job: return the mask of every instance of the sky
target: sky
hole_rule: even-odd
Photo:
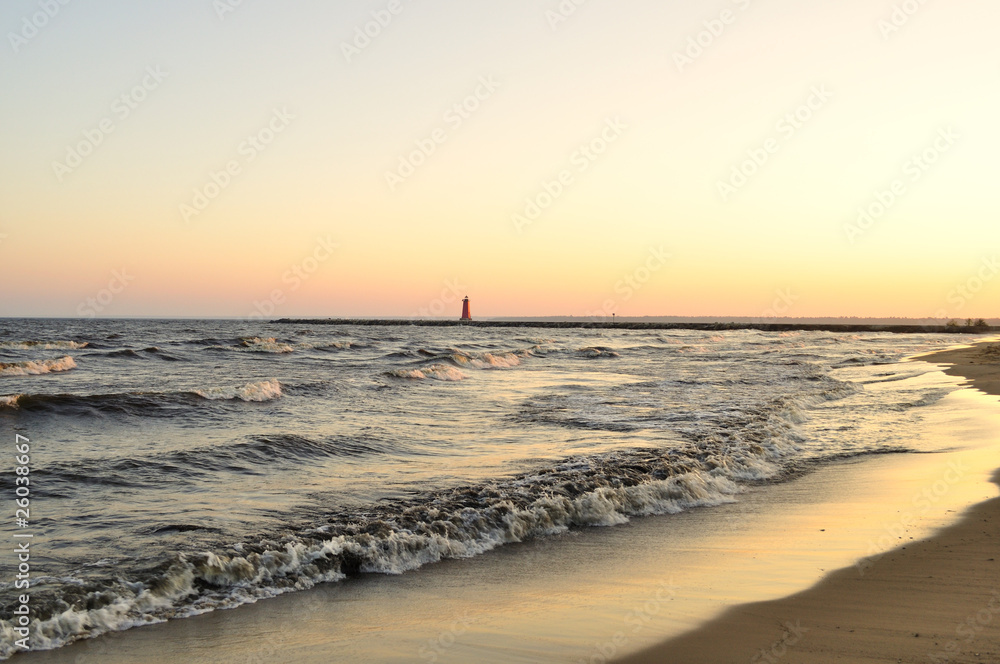
[[[911,0],[560,0],[398,0],[356,1],[178,0],[156,3],[67,0],[8,0],[0,11],[0,246],[0,316],[459,317],[462,295],[471,297],[473,316],[881,316],[962,318],[1000,315],[1000,228],[995,184],[1000,146],[1000,54],[994,34],[1000,8],[994,0],[952,3]]]

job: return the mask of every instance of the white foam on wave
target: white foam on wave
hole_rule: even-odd
[[[430,379],[442,381],[461,381],[468,377],[462,372],[456,368],[445,365],[436,364],[419,369],[405,370],[405,369],[389,371],[387,374],[393,377],[414,380],[423,380]]]
[[[473,357],[469,359],[469,364],[477,368],[484,369],[507,369],[515,367],[521,364],[519,357],[513,353],[496,354],[486,353]]]
[[[55,341],[38,341],[0,342],[0,349],[25,350],[74,350],[88,347],[90,343],[65,340],[57,340]]]
[[[635,471],[642,463],[627,463],[628,472],[615,468],[629,458],[572,458],[547,472],[480,488],[478,501],[440,499],[380,517],[373,514],[372,528],[333,531],[326,525],[303,536],[251,546],[234,545],[226,551],[180,555],[158,579],[116,587],[111,602],[102,602],[101,608],[69,610],[33,625],[32,648],[50,648],[110,631],[231,607],[326,582],[341,580],[353,570],[369,573],[400,574],[444,559],[473,557],[506,544],[563,532],[575,527],[605,527],[627,523],[631,517],[677,513],[690,509],[734,502],[742,489],[739,482],[768,480],[782,474],[782,460],[795,452],[799,437],[796,424],[808,418],[808,407],[858,390],[856,386],[833,382],[817,394],[776,400],[748,416],[739,436],[715,440],[706,456],[706,441],[690,443],[690,449],[676,448],[680,455],[670,463],[673,476],[631,483],[624,481],[630,472],[649,477],[656,465]],[[420,370],[392,372],[399,377],[424,378],[462,373],[450,365],[433,365]],[[218,398],[231,398],[269,386],[281,391],[277,380],[214,391]],[[0,657],[10,651],[9,624],[0,620]],[[575,495],[559,491],[559,487],[592,481],[601,483]]]
[[[0,407],[18,408],[18,401],[22,395],[19,394],[15,395],[0,396]]]
[[[0,376],[17,376],[40,375],[57,372],[69,371],[77,367],[73,358],[69,356],[63,356],[65,357],[48,360],[32,361],[26,361],[11,363],[4,363],[0,362]]]
[[[295,352],[291,345],[279,342],[274,337],[266,338],[252,337],[243,339],[243,346],[249,350],[282,354]]]
[[[628,522],[632,516],[677,513],[688,509],[734,502],[742,481],[760,481],[782,476],[786,459],[794,458],[802,439],[797,427],[815,417],[810,408],[864,390],[861,386],[831,380],[819,384],[809,395],[786,396],[761,403],[756,397],[733,409],[729,403],[717,428],[698,421],[691,423],[689,444],[677,444],[666,468],[675,474],[659,481],[653,470],[634,469],[635,464],[610,459],[577,457],[538,474],[481,487],[475,501],[436,501],[401,507],[402,511],[372,511],[372,528],[355,530],[323,528],[279,542],[237,544],[225,551],[180,555],[158,579],[116,587],[112,602],[96,609],[69,610],[33,627],[33,633],[41,635],[32,647],[53,647],[101,633],[232,606],[342,578],[355,571],[400,574],[443,559],[471,557],[506,544],[582,526],[612,526]],[[387,375],[418,380],[460,380],[466,376],[451,363],[391,372]],[[490,368],[486,354],[461,353],[467,358],[461,367]],[[9,650],[9,624],[0,620],[0,658]],[[219,388],[211,398],[243,398],[234,393],[261,383],[252,383],[242,388]],[[647,478],[630,485],[629,476]],[[565,351],[582,351],[575,344]]]
[[[36,619],[31,624],[31,649],[50,649],[100,634],[255,602],[261,599],[347,578],[338,561],[348,558],[358,561],[361,572],[397,575],[444,559],[473,557],[508,543],[520,542],[533,537],[563,532],[574,526],[612,526],[628,522],[630,516],[677,513],[690,508],[733,502],[739,487],[724,477],[698,471],[630,487],[603,487],[574,498],[547,494],[520,508],[505,500],[480,508],[455,506],[453,510],[430,508],[429,519],[418,528],[387,528],[383,535],[340,535],[307,543],[294,540],[264,551],[245,554],[243,546],[235,546],[227,553],[181,554],[163,575],[150,584],[132,583],[117,589],[118,594],[100,608],[66,610],[44,621]],[[13,654],[14,633],[9,622],[0,620],[0,658]],[[215,589],[209,593],[197,590],[207,584]]]
[[[468,367],[478,369],[510,369],[521,365],[522,359],[533,355],[533,349],[522,349],[524,350],[472,353],[454,349],[444,357],[461,367]]]
[[[194,390],[196,394],[206,399],[213,400],[239,400],[247,402],[264,402],[278,399],[283,396],[279,380],[270,380],[246,384],[241,387],[217,387],[200,390]]]

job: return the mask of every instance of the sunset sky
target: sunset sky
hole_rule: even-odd
[[[1000,9],[995,0],[956,3],[891,0],[716,0],[588,0],[578,7],[570,0],[404,0],[354,1],[178,0],[156,3],[9,0],[0,9],[5,44],[0,49],[0,275],[4,279],[0,316],[363,316],[460,315],[459,294],[471,296],[475,316],[701,315],[758,316],[782,302],[776,313],[792,316],[996,316],[1000,282],[1000,220],[996,196],[1000,134],[1000,55],[995,36]]]

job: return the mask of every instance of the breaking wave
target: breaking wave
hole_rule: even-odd
[[[466,374],[455,368],[450,366],[437,364],[424,367],[417,369],[408,369],[393,370],[386,373],[390,377],[414,380],[423,380],[430,379],[442,381],[460,381],[467,378]]]
[[[172,355],[162,350],[161,348],[153,346],[139,350],[129,349],[123,349],[93,352],[86,354],[87,357],[98,357],[128,359],[146,360],[152,358],[168,361],[179,361],[179,358]]]
[[[220,387],[194,391],[194,393],[207,400],[239,400],[249,402],[262,402],[274,400],[282,397],[281,385],[276,379],[253,383],[249,383],[241,387]]]
[[[216,387],[184,392],[146,393],[142,392],[89,395],[59,394],[20,394],[0,397],[0,406],[16,408],[31,412],[51,412],[64,415],[119,414],[138,416],[172,416],[208,401],[269,402],[283,397],[281,383],[276,380],[249,383],[239,387]]]
[[[56,340],[54,341],[38,341],[0,342],[0,349],[23,350],[74,350],[86,348],[90,345],[88,342],[80,342],[68,340]]]
[[[207,348],[210,350],[253,352],[262,353],[285,354],[292,353],[296,350],[292,345],[278,341],[276,338],[244,337],[239,339],[234,343],[230,345],[224,345],[220,344],[215,340],[209,340],[215,342]]]
[[[69,356],[65,356],[57,359],[34,361],[26,361],[10,363],[6,363],[0,362],[0,376],[18,376],[39,375],[57,372],[62,372],[71,370],[77,367],[73,358]]]
[[[777,478],[796,450],[795,422],[802,417],[793,401],[781,399],[762,406],[743,428],[710,429],[680,445],[619,451],[568,459],[513,478],[431,492],[420,497],[339,511],[324,523],[307,523],[297,528],[197,552],[180,552],[153,568],[95,582],[64,584],[60,594],[39,597],[32,629],[34,648],[49,648],[107,632],[237,605],[366,573],[399,574],[446,559],[472,557],[506,544],[560,533],[575,527],[616,526],[635,516],[677,513],[688,509],[734,502],[743,482]],[[147,481],[163,481],[158,466],[180,468],[190,473],[237,462],[264,464],[286,459],[289,455],[372,454],[371,443],[344,440],[312,441],[293,436],[259,436],[232,446],[177,452],[154,458],[119,462],[120,467],[93,469],[131,483],[148,474]],[[0,655],[9,647],[10,623],[1,622]],[[51,468],[52,481],[62,472],[89,475],[86,468]]]
[[[951,389],[948,381],[900,382],[907,369],[870,367],[911,354],[875,338],[828,353],[826,336],[802,334],[806,347],[784,351],[781,336],[759,334],[761,345],[728,332],[713,340],[707,333],[549,332],[559,340],[472,330],[335,327],[314,333],[215,321],[179,324],[130,321],[86,328],[94,344],[76,356],[87,371],[64,377],[8,381],[10,395],[0,397],[0,416],[66,444],[33,467],[32,492],[52,508],[57,556],[32,580],[31,649],[52,648],[107,632],[225,608],[362,574],[400,574],[444,559],[471,557],[503,545],[587,527],[615,526],[640,515],[663,514],[735,501],[747,485],[783,480],[839,458],[900,451],[904,426]],[[14,366],[62,354],[36,343],[1,352]],[[109,522],[104,506],[126,494],[136,509]],[[0,659],[14,653],[12,624],[0,620]],[[16,606],[11,580],[0,580],[2,619]],[[0,492],[13,491],[16,476],[0,474]],[[497,403],[472,403],[494,387]],[[76,324],[54,336],[77,338]],[[177,365],[157,362],[153,357],[185,360]],[[61,388],[74,394],[42,394]]]
[[[399,574],[443,559],[472,557],[505,544],[563,532],[573,527],[618,525],[627,522],[630,516],[673,513],[694,507],[729,503],[740,488],[727,478],[698,470],[673,471],[665,465],[649,471],[662,473],[665,478],[641,482],[632,477],[593,476],[601,465],[577,459],[551,471],[560,482],[546,482],[544,478],[521,478],[514,482],[462,488],[436,496],[433,502],[390,506],[344,516],[298,534],[236,544],[223,550],[180,554],[139,578],[110,580],[100,585],[75,584],[75,593],[34,603],[35,618],[31,626],[33,648],[51,648],[103,633],[239,605],[364,573]],[[0,657],[11,654],[13,632],[9,622],[0,622]]]
[[[209,477],[222,466],[232,472],[256,474],[263,468],[336,458],[363,458],[399,451],[398,447],[381,440],[355,437],[337,436],[316,439],[297,435],[276,433],[267,435],[254,435],[230,444],[206,446],[140,456],[130,456],[110,461],[104,459],[50,464],[34,472],[45,479],[44,485],[36,490],[36,495],[43,496],[50,492],[71,494],[85,485],[125,487],[142,487],[157,486],[166,481],[176,484],[187,484],[197,479]],[[13,489],[13,479],[0,477],[0,488]]]
[[[587,348],[583,348],[577,351],[578,354],[588,359],[609,358],[616,358],[621,357],[619,353],[609,348],[603,347],[589,347]]]
[[[452,348],[445,350],[435,350],[421,349],[414,351],[397,352],[389,354],[389,358],[413,358],[417,366],[388,371],[385,375],[392,377],[416,380],[430,379],[444,381],[459,381],[468,377],[462,369],[495,370],[503,370],[512,369],[521,365],[523,359],[533,356],[534,349],[477,353]]]

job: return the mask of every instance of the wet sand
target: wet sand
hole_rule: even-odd
[[[973,507],[960,522],[933,537],[833,574],[809,590],[784,599],[735,607],[701,628],[619,661],[623,664],[657,663],[790,662],[815,663],[838,662],[1000,662],[1000,498]],[[945,373],[967,379],[970,385],[990,395],[1000,395],[1000,344],[988,344],[931,354],[919,359],[949,365]],[[1000,471],[992,479],[1000,484]]]

